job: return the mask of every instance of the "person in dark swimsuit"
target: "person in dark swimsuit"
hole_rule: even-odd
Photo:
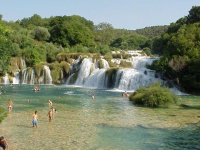
[[[6,140],[2,135],[0,138],[0,147],[4,148],[2,149],[4,150],[8,150],[8,145]]]

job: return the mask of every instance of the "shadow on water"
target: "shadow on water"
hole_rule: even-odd
[[[181,104],[179,105],[181,108],[188,109],[200,109],[200,106],[192,106],[185,104]]]

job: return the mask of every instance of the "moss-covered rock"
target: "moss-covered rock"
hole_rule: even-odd
[[[133,66],[131,62],[121,60],[120,63],[120,67],[125,68],[132,68]]]
[[[63,60],[60,64],[60,65],[63,69],[64,73],[69,74],[70,72],[70,64],[64,61]]]
[[[38,64],[34,66],[35,74],[36,77],[38,78],[42,76],[43,74],[44,65],[42,64]]]
[[[52,62],[49,66],[50,70],[51,70],[51,74],[53,83],[54,83],[58,84],[62,82],[63,76],[63,72],[61,64],[60,64],[57,62],[53,63]]]

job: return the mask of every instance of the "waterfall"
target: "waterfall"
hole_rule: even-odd
[[[157,78],[152,77],[147,75],[140,71],[133,69],[122,69],[121,71],[120,69],[121,76],[118,86],[117,88],[116,86],[117,89],[122,90],[135,90],[142,86],[146,87],[149,86],[150,86],[150,84],[155,82],[158,81],[162,81]]]
[[[92,73],[86,80],[83,86],[93,88],[105,88],[105,80],[106,76],[105,73],[106,69],[95,69]]]
[[[149,58],[151,57],[141,56],[137,56],[139,57],[134,57],[130,58],[130,62],[132,63],[133,67],[134,68],[138,70],[145,70],[146,69],[146,65],[151,65],[152,63],[155,59]]]
[[[18,70],[16,73],[15,71],[15,74],[13,78],[13,84],[19,84],[20,80],[20,74]]]
[[[92,68],[94,69],[95,68],[93,62],[92,64],[92,60],[88,58],[84,58],[80,67],[80,68],[77,80],[76,79],[75,85],[83,85],[87,77],[90,75]]]
[[[101,59],[103,67],[104,68],[100,69],[96,67],[92,72],[91,69],[94,65],[90,59],[89,58],[85,58],[80,66],[78,77],[76,81],[75,85],[79,85],[84,87],[97,88],[108,88],[109,84],[109,83],[113,84],[112,88],[113,87],[116,89],[130,91],[134,91],[138,89],[138,88],[142,86],[146,87],[157,81],[162,83],[162,80],[158,78],[155,78],[155,71],[147,69],[146,66],[151,64],[155,59],[150,58],[145,56],[140,56],[136,57],[133,57],[128,60],[125,60],[131,62],[133,66],[133,68],[129,68],[119,69],[116,73],[116,74],[111,75],[113,81],[109,81],[110,78],[107,77],[106,72],[106,71],[109,67],[108,63],[105,59]],[[120,60],[114,59],[113,58],[112,62],[117,62],[115,63],[120,64]]]
[[[6,74],[3,78],[4,82],[4,84],[10,84],[7,72]]]
[[[34,84],[35,77],[35,73],[33,69],[32,68],[26,69],[28,68],[22,70],[22,74],[21,83],[24,84]]]
[[[26,68],[26,64],[25,60],[21,58],[22,69],[21,70],[27,69]]]
[[[48,66],[45,65],[44,67],[44,71],[43,80],[45,84],[52,84],[52,81],[51,72]]]
[[[71,75],[68,74],[65,78],[68,78],[66,84],[72,84],[89,88],[113,88],[121,90],[132,91],[137,90],[139,87],[144,86],[146,87],[150,85],[154,82],[158,81],[162,83],[163,81],[157,76],[153,70],[149,70],[146,66],[151,64],[155,59],[144,56],[130,57],[132,58],[123,61],[131,62],[133,68],[118,68],[116,69],[110,68],[108,63],[103,57],[97,61],[93,61],[92,58],[84,58],[82,61],[81,56],[76,60],[74,60],[74,64],[70,66],[70,71]],[[18,83],[27,84],[52,84],[51,70],[48,66],[44,65],[43,71],[40,77],[36,79],[35,74],[35,70],[32,68],[27,68],[25,61],[21,58],[21,70],[17,70],[14,74],[13,80],[13,84],[20,84]],[[9,84],[9,77],[7,73],[3,78],[4,84]],[[111,61],[119,66],[121,59],[112,59]]]
[[[74,74],[75,73],[71,74],[68,78],[66,82],[67,85],[70,84],[70,81]]]
[[[105,59],[101,59],[103,64],[103,68],[109,68],[109,64],[108,63]]]

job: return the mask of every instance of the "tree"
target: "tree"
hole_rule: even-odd
[[[37,26],[38,27],[34,27],[31,33],[34,39],[38,40],[39,41],[45,41],[49,39],[50,35],[50,32],[49,34],[48,29],[43,27]]]
[[[200,6],[193,6],[191,10],[189,12],[189,16],[188,14],[187,19],[188,23],[193,23],[200,22]]]
[[[9,37],[12,33],[12,30],[8,27],[5,25],[3,21],[0,21],[0,69],[1,73],[5,72],[9,69],[8,68],[10,62],[10,58],[12,54],[11,47],[11,42]]]
[[[100,45],[109,45],[113,38],[113,33],[112,33],[114,28],[113,27],[111,24],[107,23],[103,23],[105,22],[101,23],[97,25],[96,25],[95,29],[96,27],[96,32],[97,36],[95,40],[99,42],[100,43],[102,44]]]

